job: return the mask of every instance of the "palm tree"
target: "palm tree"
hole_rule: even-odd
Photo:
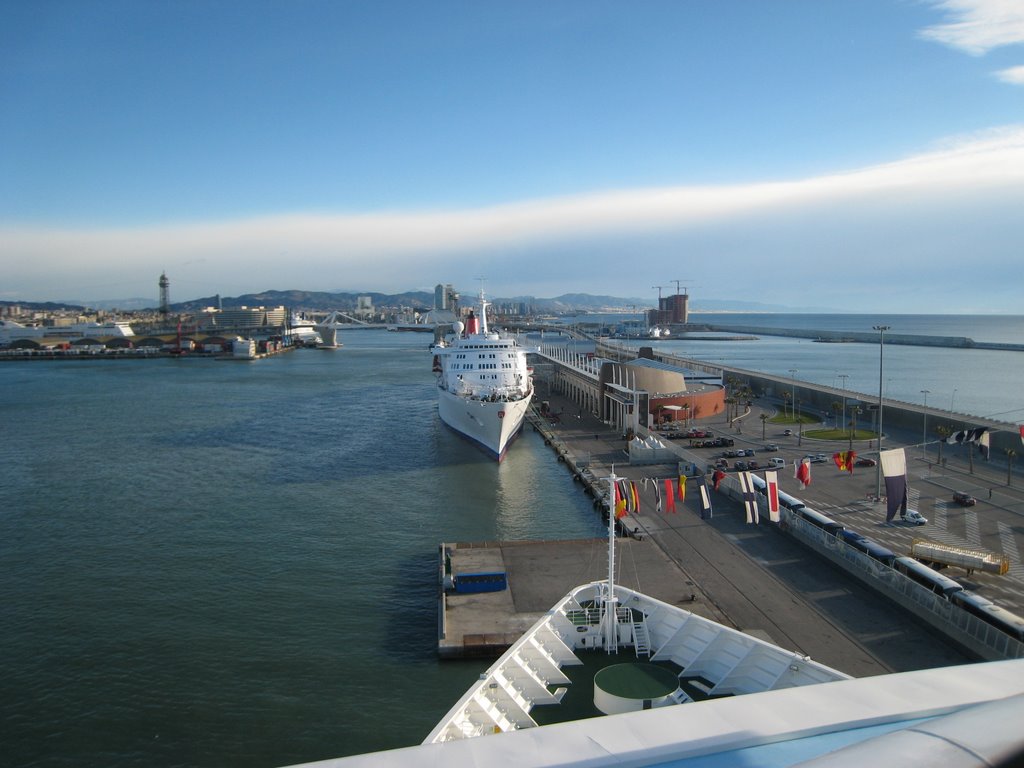
[[[849,435],[849,450],[852,451],[852,444],[857,428],[857,417],[862,411],[858,405],[851,408],[851,418],[847,426],[851,427]]]
[[[940,439],[938,443],[938,461],[941,466],[943,459],[942,454],[944,441],[952,432],[951,428],[944,425],[937,425],[934,430]]]
[[[788,391],[782,391],[782,397],[784,401],[785,406],[784,410],[790,410],[790,403],[792,399],[792,394]]]
[[[769,418],[767,414],[762,412],[760,415],[760,419],[762,423],[762,440],[764,441],[766,438],[766,423]]]
[[[1007,456],[1008,469],[1007,472],[1007,486],[1012,485],[1012,466],[1015,459],[1018,454],[1016,449],[1008,448],[1009,449],[1004,449]]]

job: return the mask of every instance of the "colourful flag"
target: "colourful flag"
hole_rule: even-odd
[[[658,481],[654,479],[653,484],[653,490],[656,500],[656,512],[662,512],[662,502],[661,487]],[[645,487],[648,478],[644,478]]]
[[[740,472],[739,477],[746,514],[746,522],[749,524],[759,524],[759,514],[755,491],[751,476],[749,472]]]
[[[714,490],[718,492],[721,481],[727,476],[722,470],[716,470],[713,475]]]
[[[614,487],[615,493],[615,518],[616,520],[620,519],[626,515],[626,503],[621,493],[618,483],[615,483]]]
[[[665,490],[666,512],[676,513],[675,502],[671,478],[665,478],[664,481]]]
[[[685,501],[686,491],[686,476],[681,474],[680,473],[678,480],[678,499],[681,501]]]
[[[811,484],[811,473],[809,460],[803,459],[795,464],[795,469],[794,476],[800,484],[801,489],[804,489]]]
[[[639,514],[640,510],[640,499],[637,487],[635,482],[629,480],[629,484],[632,501],[632,506],[631,511],[636,514]]]
[[[833,454],[833,460],[840,471],[846,471],[852,474],[856,455],[855,451],[847,451],[845,452],[838,452]]]
[[[780,513],[778,491],[777,471],[766,471],[765,476],[769,514],[771,521],[777,523],[780,521]]]
[[[707,485],[706,477],[703,475],[696,475],[696,481],[700,491],[701,501],[701,519],[710,519],[713,514],[712,506],[710,496]]]
[[[907,483],[905,454],[903,447],[879,452],[879,459],[883,476],[884,475],[887,500],[887,507],[886,522],[891,522],[898,510],[903,518],[907,510]]]
[[[1020,427],[1019,427],[1022,444],[1024,444],[1024,425],[1020,425]]]
[[[946,444],[953,444],[969,442],[974,443],[979,442],[988,429],[984,427],[974,428],[975,429],[962,430],[949,435],[946,439]]]

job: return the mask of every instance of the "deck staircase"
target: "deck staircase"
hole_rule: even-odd
[[[635,652],[638,658],[643,656],[649,659],[651,655],[651,647],[650,638],[645,619],[633,622],[633,632]]]

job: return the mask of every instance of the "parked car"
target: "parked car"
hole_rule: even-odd
[[[873,467],[877,465],[877,461],[875,459],[866,457],[861,457],[856,459],[855,464],[856,466],[867,467]]]
[[[786,468],[786,462],[784,458],[778,457],[773,457],[769,459],[768,464],[770,468]]]
[[[714,465],[716,469],[724,470],[728,469],[728,461],[724,459],[718,459]]]
[[[734,468],[738,471],[744,471],[748,470],[748,466],[746,462],[741,460],[739,460],[734,463]]]
[[[961,506],[973,506],[977,503],[975,498],[964,492],[955,492],[953,495],[953,501]]]
[[[771,443],[773,444],[768,444],[764,446],[763,451],[774,452],[779,450],[777,444]]]
[[[756,470],[760,469],[759,463],[755,460],[752,460],[747,463],[749,470]]]

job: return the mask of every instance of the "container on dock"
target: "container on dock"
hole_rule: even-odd
[[[465,573],[456,574],[453,580],[455,592],[464,594],[473,593],[502,591],[507,589],[507,574],[503,571],[489,572]]]

